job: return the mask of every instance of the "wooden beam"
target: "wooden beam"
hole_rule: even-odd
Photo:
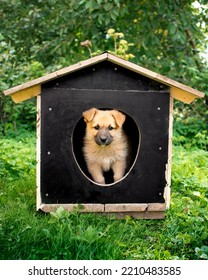
[[[191,94],[191,93],[175,87],[170,87],[170,96],[173,98],[183,102],[187,104],[189,104],[195,100],[197,98],[199,98],[195,95]]]
[[[150,212],[155,212],[159,211],[157,212],[165,211],[166,209],[166,204],[164,203],[148,203],[147,211]]]
[[[39,94],[37,97],[37,107],[36,126],[36,208],[39,209],[41,204],[41,97]]]
[[[18,102],[24,101],[33,97],[38,96],[41,92],[41,85],[39,84],[22,90],[20,90],[11,94],[11,96],[13,100],[16,103],[20,103]]]
[[[168,143],[168,160],[166,166],[165,176],[166,180],[166,186],[164,190],[164,197],[166,205],[167,210],[168,209],[170,205],[171,181],[171,174],[172,156],[172,147],[173,129],[173,123],[174,101],[173,97],[170,96],[169,113],[169,124]]]
[[[126,68],[139,74],[147,77],[154,80],[171,87],[172,88],[180,91],[179,94],[177,92],[172,94],[176,94],[173,97],[181,101],[186,103],[190,103],[196,98],[203,98],[205,94],[197,90],[178,82],[167,77],[135,64],[131,62],[125,60],[121,58],[108,53],[108,60],[116,64]]]
[[[81,61],[75,64],[61,69],[38,78],[16,86],[6,90],[4,92],[5,95],[13,95],[13,94],[22,92],[26,95],[26,89],[37,86],[37,85],[41,86],[41,84],[45,83],[63,76],[74,72],[80,70],[84,68],[98,63],[103,61],[107,59],[107,53],[102,53],[104,54],[99,55],[83,61]]]
[[[149,205],[145,203],[143,204],[131,203],[127,204],[123,203],[124,204],[105,204],[105,212],[142,212],[146,210],[148,206]]]
[[[67,211],[71,212],[72,211],[80,205],[83,209],[81,207],[80,211],[81,213],[96,212],[104,212],[104,204],[41,204],[37,210],[41,210],[46,213],[55,211],[61,206]]]
[[[164,218],[164,214],[166,209],[166,204],[164,203],[144,203],[138,204],[140,203],[118,204],[44,204],[44,203],[38,205],[37,210],[41,210],[47,213],[55,211],[61,206],[67,211],[71,212],[72,211],[80,205],[83,207],[78,211],[81,213],[91,213],[89,212],[98,213],[102,213],[107,215],[110,214],[114,215],[119,218],[119,217],[124,218],[127,214],[136,218],[152,219],[160,219]]]
[[[4,95],[11,95],[15,102],[23,101],[39,94],[40,90],[37,94],[36,89],[42,84],[79,70],[89,66],[91,66],[100,62],[106,60],[110,61],[125,68],[130,70],[166,85],[171,87],[172,91],[172,97],[186,103],[190,103],[196,98],[200,98],[205,97],[203,93],[197,90],[185,85],[171,79],[167,77],[154,72],[140,66],[116,56],[106,52],[102,54],[80,62],[70,66],[36,79],[14,87],[4,91]]]

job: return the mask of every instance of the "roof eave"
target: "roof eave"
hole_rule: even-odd
[[[20,85],[14,87],[4,91],[4,95],[10,95],[16,103],[20,102],[33,97],[39,95],[41,91],[41,84],[45,83],[63,76],[82,69],[91,65],[107,60],[139,74],[147,77],[154,80],[166,85],[170,87],[170,95],[174,98],[188,104],[195,100],[197,98],[204,98],[204,93],[187,86],[181,83],[175,81],[157,73],[125,60],[110,53],[106,52],[105,53],[77,63],[54,72],[33,80]]]

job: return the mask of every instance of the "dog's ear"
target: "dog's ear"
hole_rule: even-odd
[[[97,110],[98,109],[92,108],[88,110],[84,112],[83,112],[82,116],[83,115],[85,122],[90,122],[93,118]]]
[[[125,122],[126,116],[122,113],[116,110],[112,110],[112,115],[114,118],[116,122],[119,127],[122,127],[123,123]]]

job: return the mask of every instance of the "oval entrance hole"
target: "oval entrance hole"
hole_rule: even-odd
[[[138,125],[131,116],[122,111],[121,112],[126,115],[126,119],[123,125],[123,129],[126,134],[128,138],[129,143],[131,152],[128,161],[127,167],[124,175],[119,181],[113,182],[113,173],[111,170],[104,173],[105,180],[105,184],[100,184],[94,181],[93,181],[92,177],[88,171],[86,163],[84,158],[83,151],[83,141],[85,134],[86,124],[83,118],[79,119],[74,128],[72,136],[72,142],[71,140],[73,154],[77,165],[83,175],[90,181],[94,184],[105,187],[114,185],[125,179],[131,171],[135,164],[138,157],[140,147],[141,137],[140,130]]]

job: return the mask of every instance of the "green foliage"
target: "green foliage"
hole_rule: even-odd
[[[21,129],[21,133],[17,134],[13,133],[10,135],[16,138],[10,138],[9,139],[1,138],[0,141],[0,185],[8,176],[10,179],[14,178],[18,178],[24,176],[30,176],[35,174],[35,167],[36,162],[35,157],[35,144],[34,133],[30,133],[26,132],[24,134]]]
[[[0,35],[0,62],[2,66],[0,68],[0,133],[5,135],[7,130],[17,130],[18,126],[24,127],[30,130],[34,129],[36,116],[35,115],[36,110],[34,100],[32,101],[22,103],[15,105],[10,97],[5,97],[1,92],[2,91],[16,84],[20,84],[26,81],[42,76],[45,72],[43,66],[40,62],[34,61],[29,62],[25,59],[20,58],[14,47],[13,49],[10,44],[6,43],[4,36]]]
[[[44,1],[40,0],[36,1],[18,0],[8,4],[8,1],[1,1],[1,12],[0,13],[2,20],[4,34],[13,44],[17,46],[19,53],[36,61],[41,61],[45,67],[54,67],[58,65],[62,66],[72,64],[87,57],[85,51],[80,49],[80,42],[89,39],[93,41],[93,46],[95,41],[97,42],[105,37],[106,27],[112,22],[116,22],[118,16],[124,14],[120,0],[102,0],[78,1],[74,0],[68,1],[48,0]],[[18,19],[18,24],[15,31],[12,24],[14,18]]]
[[[198,150],[190,150],[189,152],[185,149],[181,147],[178,147],[173,150],[173,155],[172,178],[174,186],[177,187],[177,191],[181,193],[185,197],[188,193],[193,199],[193,195],[199,197],[206,205],[207,201],[206,197],[208,194],[208,176],[207,178],[208,160],[207,161],[208,151]],[[204,210],[203,208],[197,210]],[[197,190],[198,188],[198,192],[196,192]]]
[[[124,34],[120,32],[115,32],[115,30],[111,28],[107,32],[107,38],[112,38],[114,42],[114,50],[112,53],[123,58],[127,60],[131,59],[135,57],[133,54],[128,53],[129,47],[134,45],[133,43],[129,43],[125,40],[124,39]]]
[[[0,33],[0,60],[1,66],[2,66],[0,70],[1,78],[1,85],[0,90],[2,91],[15,84],[19,84],[21,83],[38,77],[44,75],[45,71],[43,65],[39,62],[32,60],[29,58],[25,57],[21,57],[17,50],[15,46],[11,46],[11,43],[8,43],[5,37],[5,36]]]
[[[201,9],[195,8],[192,4],[194,1],[187,0],[183,1],[152,1],[142,0],[138,2],[127,0],[92,0],[88,1],[84,0],[60,1],[56,0],[36,1],[22,0],[12,1],[3,0],[1,4],[0,14],[2,19],[2,33],[10,44],[16,48],[18,56],[28,58],[34,61],[40,61],[46,68],[50,69],[57,66],[62,67],[86,58],[85,50],[80,48],[80,41],[90,40],[94,46],[101,50],[108,49],[109,42],[106,38],[106,31],[113,27],[120,32],[121,29],[125,34],[128,41],[134,43],[134,48],[132,51],[135,56],[135,62],[141,65],[172,77],[179,79],[185,83],[192,84],[192,78],[206,76],[207,71],[201,62],[199,55],[199,51],[205,49],[207,26],[204,24],[207,20],[207,7],[205,4]],[[15,29],[13,28],[15,19],[19,21]],[[200,64],[201,69],[198,69],[198,64]],[[200,0],[199,3],[204,3]]]
[[[189,149],[195,147],[206,150],[208,149],[208,111],[207,106],[202,106],[200,101],[196,101],[193,105],[186,105],[177,103],[174,112],[174,128],[173,141],[175,145],[181,145]]]
[[[155,0],[151,1],[145,0],[136,1],[124,0],[74,0],[70,1],[58,0],[39,0],[35,1],[27,0],[18,0],[14,1],[2,0],[0,4],[1,29],[0,40],[0,91],[68,65],[84,59],[89,56],[89,48],[81,48],[80,43],[87,40],[91,42],[94,53],[110,50],[116,54],[128,58],[134,54],[134,62],[154,71],[165,75],[204,92],[208,94],[207,79],[208,75],[207,64],[199,53],[207,48],[207,13],[208,7],[206,1],[199,0],[200,8],[193,4],[194,0],[177,1]],[[185,107],[179,103],[175,106],[185,115],[178,114],[175,129],[177,133],[177,143],[184,144],[180,137],[196,138],[195,145],[204,147],[207,135],[205,125],[207,121],[207,96],[205,101],[199,101]],[[25,102],[17,106],[13,104],[10,98],[5,98],[0,92],[0,130],[4,134],[10,129],[17,130],[23,123],[27,129],[33,129],[35,116],[31,120],[34,109],[34,102],[27,106],[27,111],[22,112]],[[190,128],[192,133],[182,130],[182,124],[186,122],[190,124],[196,123],[200,125]],[[116,29],[116,32],[108,34],[108,30]],[[117,37],[123,33],[126,40]],[[131,42],[131,54],[128,49],[130,46],[128,42]],[[187,111],[190,117],[188,121],[186,119]],[[205,124],[199,123],[200,118]],[[28,122],[24,119],[29,116]]]
[[[7,138],[1,136],[0,143],[0,259],[207,259],[208,253],[207,179],[208,169],[207,152],[195,148],[207,149],[207,99],[186,106],[178,102],[175,107],[174,142],[190,149],[194,146],[195,150],[188,151],[181,147],[175,147],[173,157],[171,208],[167,212],[166,220],[160,221],[142,221],[133,219],[127,216],[125,220],[117,220],[112,217],[107,217],[91,214],[80,215],[79,208],[70,214],[60,208],[50,215],[35,213],[35,193],[36,189],[35,176],[35,136],[21,130],[33,130],[35,125],[35,102],[24,102],[17,105],[0,93],[0,130],[3,135],[7,134]],[[192,5],[192,0],[179,1],[117,0],[73,0],[69,1],[61,0],[1,0],[0,5],[1,28],[0,41],[0,92],[6,89],[84,59],[89,56],[88,48],[81,48],[80,43],[86,40],[91,41],[95,53],[100,50],[110,50],[118,55],[129,54],[129,42],[131,42],[131,51],[134,55],[134,62],[154,71],[163,74],[208,94],[207,80],[208,74],[207,66],[199,52],[205,50],[207,42],[207,0],[198,0],[205,5],[198,9]],[[125,35],[125,43],[121,37],[122,31]],[[117,31],[108,33],[109,29]]]
[[[116,32],[115,29],[110,28],[107,32],[106,38],[108,39],[112,38],[113,40],[113,50],[108,50],[108,52],[110,52],[126,60],[127,60],[131,59],[135,57],[133,54],[129,53],[129,47],[134,45],[133,43],[129,43],[125,40],[124,39],[124,34],[120,32]],[[90,57],[92,57],[102,53],[102,51],[100,50],[95,51],[97,52],[92,52],[93,47],[91,41],[87,40],[83,42],[81,42],[81,46],[87,48],[90,54]]]
[[[196,247],[195,250],[196,254],[199,260],[200,259],[208,260],[208,246],[203,246],[200,248]]]
[[[113,217],[100,216],[99,214],[80,214],[80,206],[73,210],[70,214],[61,207],[50,214],[36,213],[35,207],[36,201],[35,162],[35,135],[22,132],[14,138],[4,138],[0,145],[0,164],[0,259],[78,259],[149,259],[153,260],[162,259],[207,259],[208,253],[208,177],[208,152],[197,149],[189,151],[181,147],[174,147],[173,152],[172,177],[171,205],[164,220],[136,220],[128,216],[123,220],[118,220]]]

